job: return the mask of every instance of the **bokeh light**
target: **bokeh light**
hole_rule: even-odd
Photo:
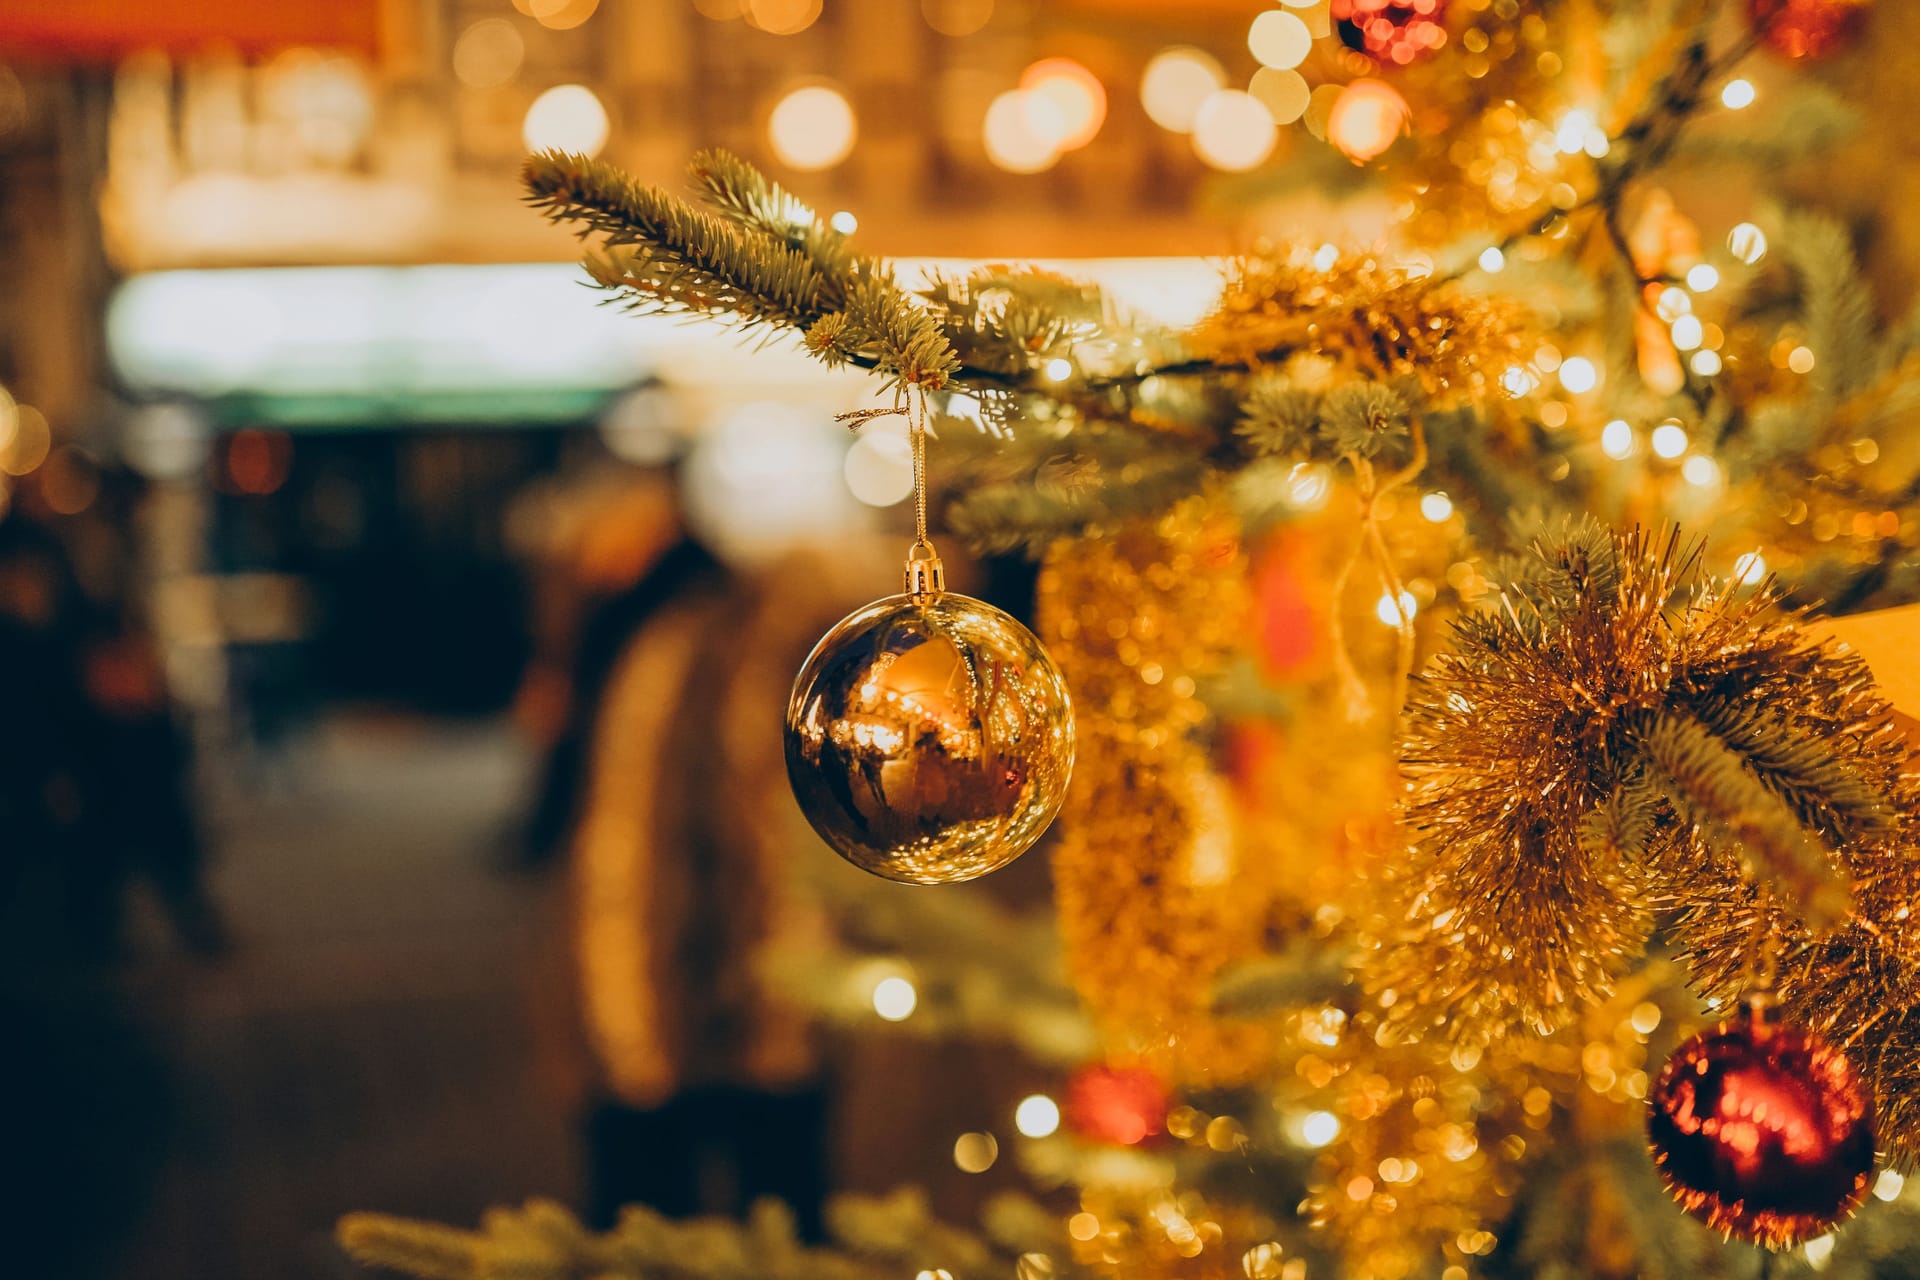
[[[1192,140],[1195,151],[1206,164],[1218,169],[1236,172],[1255,168],[1272,154],[1277,140],[1277,130],[1272,116],[1261,102],[1250,94],[1235,90],[1218,90],[1201,105],[1193,124]]]
[[[746,0],[745,15],[750,24],[771,34],[784,35],[796,34],[810,27],[819,18],[822,8],[822,0]]]
[[[1070,58],[1056,57],[1036,61],[1025,70],[1020,81],[1031,131],[1049,142],[1055,150],[1073,150],[1087,145],[1098,133],[1106,118],[1107,102],[1104,86],[1091,70]]]
[[[1716,287],[1720,280],[1719,271],[1709,263],[1698,263],[1688,270],[1685,277],[1688,287],[1696,292],[1706,292]]]
[[[1652,450],[1658,457],[1670,460],[1678,458],[1686,452],[1689,442],[1687,433],[1679,423],[1670,421],[1656,426],[1651,435]]]
[[[1190,46],[1176,46],[1157,53],[1146,67],[1141,84],[1141,99],[1148,116],[1162,128],[1182,133],[1192,131],[1200,106],[1225,85],[1225,77],[1219,63],[1204,51]]]
[[[1281,70],[1289,70],[1298,67],[1312,49],[1313,37],[1306,23],[1296,14],[1280,9],[1270,9],[1256,16],[1250,27],[1247,41],[1250,52],[1265,67]]]
[[[523,123],[523,141],[529,151],[557,149],[594,157],[604,146],[610,134],[610,123],[606,110],[596,95],[584,85],[564,84],[546,90],[530,104]]]
[[[600,0],[531,0],[525,11],[542,25],[555,30],[567,30],[581,25],[596,12]]]
[[[1727,242],[1729,251],[1739,262],[1750,265],[1758,262],[1767,252],[1768,244],[1766,236],[1758,226],[1750,222],[1743,222],[1730,229]]]
[[[503,18],[489,18],[473,23],[459,36],[452,53],[452,67],[457,78],[469,88],[485,90],[508,83],[517,75],[524,61],[525,45],[520,33],[511,22]]]
[[[1027,174],[1040,172],[1051,167],[1058,159],[1059,151],[1047,138],[1034,131],[1025,93],[1015,88],[998,95],[989,106],[983,123],[982,140],[989,159],[995,166],[1012,173]]]
[[[1443,523],[1453,514],[1453,504],[1446,492],[1434,491],[1421,496],[1420,507],[1422,516],[1431,523]]]
[[[924,20],[936,32],[949,37],[964,37],[978,32],[988,24],[994,12],[994,0],[921,0],[921,9]]]
[[[1327,120],[1328,140],[1352,160],[1363,163],[1385,152],[1406,128],[1410,115],[1408,103],[1396,89],[1379,80],[1361,79],[1349,84],[1335,101]]]
[[[11,476],[24,476],[36,470],[47,458],[51,447],[51,431],[45,415],[32,405],[21,403],[14,408],[12,433],[0,445],[0,470]]]
[[[1751,105],[1756,99],[1757,93],[1752,83],[1744,78],[1737,78],[1729,81],[1723,88],[1720,96],[1723,106],[1733,110],[1740,110]]]
[[[969,1132],[961,1135],[955,1142],[953,1156],[955,1166],[965,1173],[985,1173],[998,1159],[998,1143],[992,1134],[983,1132]]]
[[[1631,425],[1623,419],[1615,419],[1604,425],[1600,437],[1600,446],[1603,453],[1614,460],[1623,460],[1634,453],[1636,445],[1635,434]]]
[[[862,503],[877,507],[892,506],[906,499],[912,492],[913,468],[909,436],[905,425],[883,420],[866,425],[846,456],[843,471],[850,492]]]
[[[844,161],[853,149],[857,136],[857,122],[852,106],[840,91],[825,85],[808,85],[789,92],[775,105],[769,117],[768,132],[772,149],[780,162],[795,170],[814,171],[828,169]]]
[[[1015,1108],[1015,1127],[1024,1136],[1037,1139],[1047,1137],[1057,1131],[1061,1118],[1060,1108],[1051,1098],[1040,1094],[1033,1094],[1021,1100]]]
[[[1307,108],[1312,91],[1298,71],[1261,67],[1251,78],[1248,91],[1266,107],[1270,116],[1277,125],[1287,125],[1299,119]]]
[[[1568,358],[1559,366],[1558,375],[1562,385],[1569,393],[1582,394],[1593,390],[1599,383],[1599,372],[1597,366],[1589,359],[1577,356]]]
[[[875,1013],[884,1020],[896,1022],[903,1021],[912,1014],[917,1004],[917,993],[911,981],[901,976],[890,976],[879,981],[874,987],[871,998]]]

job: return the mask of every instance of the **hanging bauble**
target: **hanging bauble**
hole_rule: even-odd
[[[1156,1073],[1142,1066],[1118,1067],[1096,1064],[1078,1068],[1068,1081],[1062,1114],[1067,1130],[1086,1140],[1123,1145],[1138,1145],[1163,1132],[1171,1100],[1167,1087]]]
[[[1777,53],[1790,58],[1819,58],[1830,54],[1851,41],[1860,27],[1869,0],[1748,0],[1748,17],[1761,41]]]
[[[1845,1055],[1805,1030],[1771,1021],[1761,1010],[1751,1008],[1682,1044],[1666,1064],[1649,1097],[1649,1135],[1658,1168],[1679,1205],[1717,1230],[1775,1250],[1825,1233],[1859,1207],[1871,1184],[1874,1154],[1873,1097]]]
[[[1405,66],[1438,50],[1448,38],[1443,23],[1446,0],[1331,0],[1330,14],[1339,38],[1347,47],[1361,53],[1382,67]]]

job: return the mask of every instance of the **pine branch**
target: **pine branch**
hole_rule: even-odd
[[[1819,835],[1809,830],[1780,796],[1764,784],[1747,761],[1697,719],[1683,711],[1672,709],[1655,712],[1635,739],[1650,768],[1652,779],[1683,818],[1707,840],[1745,866],[1753,877],[1780,887],[1795,913],[1817,930],[1843,919],[1850,907],[1850,892]]]

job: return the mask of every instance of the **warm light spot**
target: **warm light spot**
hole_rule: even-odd
[[[1523,365],[1511,365],[1503,372],[1500,380],[1503,390],[1511,397],[1517,398],[1529,394],[1538,386],[1538,380],[1535,374]]]
[[[1277,142],[1277,130],[1271,115],[1258,99],[1243,91],[1222,89],[1213,94],[1200,106],[1193,123],[1192,142],[1196,152],[1204,162],[1215,168],[1231,172],[1240,172],[1255,168],[1271,154]]]
[[[1873,1184],[1872,1193],[1875,1197],[1883,1201],[1890,1202],[1899,1198],[1904,1188],[1905,1179],[1901,1173],[1888,1168],[1880,1173]]]
[[[1759,261],[1767,253],[1768,245],[1766,236],[1758,226],[1749,222],[1743,222],[1730,229],[1727,242],[1729,251],[1740,262],[1751,265]]]
[[[226,474],[234,491],[251,495],[267,495],[276,492],[288,479],[293,453],[292,438],[283,432],[254,429],[246,429],[234,433],[227,442],[225,461]]]
[[[1309,1112],[1300,1122],[1300,1139],[1307,1147],[1324,1148],[1335,1140],[1341,1132],[1341,1123],[1333,1113],[1325,1111]]]
[[[965,1173],[982,1173],[991,1168],[998,1158],[998,1144],[992,1134],[983,1132],[968,1132],[959,1136],[954,1145],[953,1156],[955,1166]]]
[[[40,473],[41,496],[52,511],[61,515],[75,515],[89,507],[99,493],[100,485],[99,469],[91,457],[74,446],[64,445],[52,451]]]
[[[1396,609],[1394,596],[1390,593],[1383,593],[1376,603],[1375,615],[1384,624],[1390,626],[1399,626],[1403,620],[1411,621],[1417,611],[1418,603],[1411,593],[1403,590],[1399,595],[1399,607]]]
[[[1696,292],[1706,292],[1716,287],[1720,280],[1720,274],[1716,268],[1708,263],[1698,263],[1689,269],[1685,278],[1688,287]]]
[[[1704,349],[1695,352],[1689,362],[1691,370],[1697,375],[1703,377],[1711,377],[1721,372],[1723,365],[1722,357],[1714,350]]]
[[[1443,492],[1435,491],[1423,495],[1420,501],[1421,515],[1430,522],[1439,523],[1446,521],[1453,512],[1453,505],[1448,495]]]
[[[1256,16],[1251,25],[1247,41],[1250,52],[1264,66],[1278,70],[1288,70],[1298,67],[1312,49],[1313,36],[1306,23],[1295,14],[1279,9],[1270,9]]]
[[[1651,443],[1653,451],[1658,457],[1669,460],[1678,458],[1686,452],[1689,442],[1688,435],[1682,426],[1675,422],[1668,421],[1656,426],[1651,435]]]
[[[1787,366],[1793,373],[1806,374],[1812,371],[1816,363],[1814,352],[1808,346],[1796,346],[1788,355]]]
[[[1765,579],[1768,569],[1767,562],[1760,551],[1752,551],[1739,556],[1733,564],[1732,576],[1740,585],[1756,585]],[[1650,1032],[1654,1026],[1641,1027],[1636,1009],[1634,1025],[1638,1031]],[[1659,1012],[1655,1006],[1641,1006],[1653,1008],[1656,1026]]]
[[[1068,1221],[1067,1226],[1068,1233],[1073,1239],[1084,1242],[1093,1240],[1100,1233],[1099,1219],[1093,1214],[1085,1212],[1075,1213]]]
[[[1334,103],[1327,121],[1327,137],[1333,145],[1358,164],[1368,161],[1386,151],[1405,129],[1410,116],[1410,109],[1401,94],[1391,86],[1379,80],[1361,79],[1349,84]]]
[[[1311,96],[1311,89],[1298,71],[1261,67],[1251,78],[1248,91],[1265,106],[1276,125],[1286,125],[1298,120],[1306,110]]]
[[[1062,357],[1057,357],[1047,361],[1042,370],[1043,374],[1050,382],[1064,382],[1073,376],[1074,367],[1071,361]]]
[[[843,474],[849,490],[858,501],[870,506],[885,507],[895,505],[912,494],[913,470],[910,442],[905,426],[893,426],[894,419],[868,424],[847,452],[843,465]]]
[[[1338,261],[1340,256],[1338,247],[1331,243],[1324,243],[1316,249],[1311,258],[1312,265],[1317,270],[1323,272],[1331,271]]]
[[[825,85],[808,85],[789,92],[775,105],[768,121],[769,139],[776,157],[790,168],[805,171],[825,170],[843,162],[853,149],[857,135],[857,121],[852,106],[842,92]]]
[[[1497,246],[1489,246],[1479,254],[1477,261],[1481,270],[1490,274],[1497,273],[1503,269],[1506,264],[1506,258],[1502,249]]]
[[[1201,105],[1225,84],[1225,76],[1218,62],[1202,50],[1189,46],[1177,46],[1159,52],[1147,65],[1141,82],[1141,99],[1146,112],[1155,123],[1173,132],[1190,132]]]
[[[1289,471],[1286,482],[1287,501],[1294,509],[1309,511],[1323,507],[1331,494],[1331,473],[1323,463],[1298,463]]]
[[[1689,351],[1698,348],[1702,343],[1704,332],[1702,323],[1697,316],[1689,314],[1680,316],[1672,322],[1671,337],[1676,350]]]
[[[1830,1233],[1805,1242],[1803,1249],[1809,1264],[1816,1270],[1823,1270],[1829,1263],[1835,1244],[1835,1236]]]
[[[1695,455],[1686,459],[1682,467],[1682,477],[1689,483],[1697,487],[1707,488],[1715,485],[1719,482],[1721,473],[1718,464],[1712,459],[1703,455]]]
[[[526,10],[543,26],[557,30],[571,29],[584,23],[597,9],[599,0],[532,0]]]
[[[1048,139],[1033,130],[1032,119],[1037,112],[1029,111],[1026,92],[1017,89],[1004,92],[994,98],[987,111],[983,126],[983,143],[989,159],[994,165],[1009,172],[1023,174],[1037,173],[1051,167],[1058,160],[1059,150]]]
[[[772,34],[781,35],[797,34],[810,26],[819,18],[822,8],[822,0],[747,0],[744,13],[751,24]]]
[[[841,210],[834,213],[829,219],[829,225],[835,231],[843,235],[850,235],[856,232],[858,228],[858,221],[856,215],[846,210]]]
[[[1036,1139],[1046,1137],[1057,1131],[1061,1117],[1058,1105],[1046,1095],[1034,1094],[1021,1100],[1015,1110],[1015,1127],[1023,1136]]]
[[[917,1005],[917,993],[911,981],[898,975],[882,979],[874,988],[871,998],[876,1013],[883,1019],[894,1022],[903,1021],[912,1014]]]
[[[1635,434],[1630,424],[1621,418],[1606,423],[1600,434],[1600,445],[1603,453],[1610,458],[1621,460],[1631,456],[1635,449]]]
[[[1024,105],[1029,114],[1029,128],[1057,150],[1073,150],[1087,145],[1097,135],[1105,119],[1107,106],[1105,89],[1098,78],[1085,66],[1069,58],[1055,57],[1036,61],[1021,75],[1020,88],[1025,94]]]
[[[1576,356],[1567,359],[1560,365],[1559,378],[1564,388],[1571,393],[1580,394],[1591,391],[1598,385],[1599,379],[1598,369],[1590,359]]]
[[[1757,96],[1757,91],[1751,82],[1743,78],[1737,78],[1727,82],[1723,88],[1720,97],[1723,105],[1732,110],[1741,110],[1753,104]]]
[[[523,141],[529,151],[560,150],[588,156],[596,155],[606,143],[610,132],[610,123],[606,110],[594,93],[584,85],[564,84],[549,89],[539,95],[529,107],[523,121]]]
[[[524,41],[512,23],[504,18],[489,18],[473,23],[459,36],[452,53],[452,67],[457,78],[469,88],[490,89],[510,82],[522,67],[525,51]]]
[[[971,35],[986,26],[993,14],[995,0],[921,0],[922,17],[932,29],[943,35],[956,38]]]
[[[1348,1198],[1356,1202],[1362,1202],[1366,1200],[1373,1194],[1374,1186],[1372,1180],[1364,1176],[1356,1176],[1346,1184],[1345,1191]]]
[[[1663,320],[1671,322],[1692,312],[1692,297],[1683,289],[1673,286],[1668,286],[1661,291],[1656,300],[1655,307],[1656,314]]]

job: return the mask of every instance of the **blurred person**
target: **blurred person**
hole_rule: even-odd
[[[567,825],[574,970],[589,1076],[584,1122],[591,1218],[609,1224],[622,1203],[644,1203],[670,1215],[738,1212],[758,1197],[774,1196],[792,1205],[804,1234],[818,1239],[828,1171],[828,1096],[821,1054],[806,1016],[769,992],[759,974],[769,951],[806,946],[827,927],[795,876],[796,859],[834,859],[808,830],[787,788],[779,728],[792,675],[818,635],[844,612],[836,579],[886,580],[850,571],[866,557],[840,553],[762,577],[731,570],[684,530],[672,489],[643,482],[632,500],[644,506],[608,517],[629,530],[654,529],[657,548],[627,591],[604,599],[581,626],[574,686],[585,719],[575,793],[552,803],[575,816]]]

